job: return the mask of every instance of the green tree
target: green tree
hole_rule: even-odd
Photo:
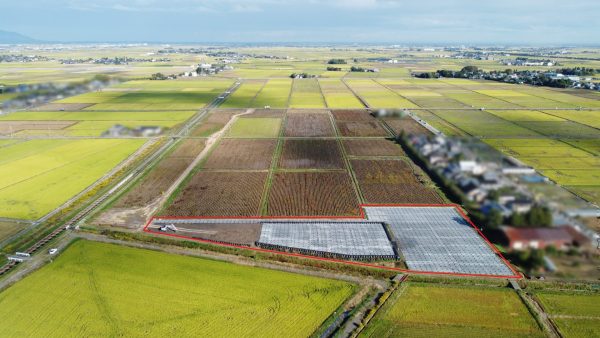
[[[510,218],[510,225],[517,227],[521,227],[526,225],[526,221],[525,216],[521,213],[516,213],[516,212],[512,214]]]

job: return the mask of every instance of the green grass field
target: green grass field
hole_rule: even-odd
[[[224,103],[221,104],[220,108],[244,108],[251,107],[254,99],[257,95],[265,83],[264,81],[254,80],[243,82],[232,94],[228,96]]]
[[[270,79],[258,94],[252,103],[252,107],[258,108],[262,108],[266,106],[270,106],[272,108],[286,108],[288,104],[288,99],[290,94],[292,83],[292,79]]]
[[[321,90],[319,84],[316,79],[295,79],[293,82],[292,93],[289,106],[291,108],[325,108],[325,101],[321,93]]]
[[[405,283],[400,289],[395,292],[362,332],[361,337],[396,337],[400,336],[413,337],[544,337],[535,321],[515,292],[508,289],[442,286],[410,283]]]
[[[600,294],[589,294],[585,293],[579,294],[557,293],[549,292],[536,292],[536,296],[541,302],[552,320],[557,324],[560,331],[565,337],[600,337],[600,308],[598,305],[600,301]]]
[[[56,101],[56,103],[83,103],[94,104],[84,109],[88,110],[169,110],[197,109],[206,105],[227,89],[232,84],[232,80],[214,79],[203,79],[201,80],[177,80],[155,81],[148,80],[130,81],[111,87],[102,91],[83,94]]]
[[[327,107],[332,108],[364,108],[364,106],[356,96],[352,92],[341,80],[337,79],[319,79],[320,86],[324,96],[327,103]]]
[[[231,127],[228,133],[228,137],[253,138],[276,138],[279,134],[281,123],[281,118],[238,118]]]
[[[146,140],[120,139],[93,139],[89,140],[33,140],[14,144],[0,149],[0,217],[5,217],[23,219],[37,219],[65,202],[70,198],[94,182],[141,146]]]
[[[588,169],[571,169],[549,170],[542,170],[542,173],[557,183],[561,185],[572,186],[599,186],[600,178],[600,168],[596,167],[591,167]]]
[[[73,244],[52,263],[35,272],[0,294],[0,337],[32,336],[58,337],[73,336],[124,336],[128,337],[151,336],[189,337],[194,336],[227,337],[253,336],[268,337],[307,337],[319,327],[323,321],[353,293],[354,286],[344,282],[191,257],[81,240]]]
[[[74,124],[63,129],[31,129],[21,131],[15,134],[19,136],[32,135],[75,136],[99,136],[113,126],[119,124],[132,128],[140,126],[159,126],[165,128],[172,128],[182,123],[195,114],[195,111],[113,111],[109,112],[89,111],[65,112],[58,111],[46,112],[39,112],[16,112],[0,117],[0,126],[2,122],[15,121],[72,121]]]
[[[398,94],[375,81],[370,79],[349,79],[345,81],[356,93],[366,101],[371,108],[412,108],[417,107],[415,104]]]

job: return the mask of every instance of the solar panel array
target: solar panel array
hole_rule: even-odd
[[[366,207],[365,212],[369,220],[387,223],[397,240],[408,267],[413,270],[424,271],[495,275],[506,276],[514,274],[470,224],[452,207]]]
[[[295,222],[263,222],[259,243],[291,248],[353,256],[394,256],[394,251],[382,224],[377,222],[322,222],[299,221]]]

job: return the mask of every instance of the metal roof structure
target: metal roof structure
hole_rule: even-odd
[[[381,256],[394,257],[395,253],[382,223],[365,221],[357,222],[335,222],[313,221],[294,221],[292,222],[263,222],[260,238],[257,242],[281,247],[292,248],[357,257],[364,256]]]
[[[493,250],[484,239],[466,220],[454,207],[365,207],[365,212],[369,220],[387,223],[396,239],[408,266],[411,270],[468,274],[478,274],[508,276],[514,274],[498,255]]]

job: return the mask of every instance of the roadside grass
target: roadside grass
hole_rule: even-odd
[[[27,224],[20,223],[7,221],[0,221],[0,241],[4,240],[8,238],[27,226]]]
[[[566,186],[567,189],[589,201],[596,204],[596,205],[600,205],[600,184],[595,185],[583,186]]]
[[[307,337],[354,292],[355,286],[345,282],[235,264],[109,244],[80,240],[74,243],[51,264],[47,265],[0,293],[1,336],[160,336],[216,336]],[[61,287],[48,288],[48,280]]]

